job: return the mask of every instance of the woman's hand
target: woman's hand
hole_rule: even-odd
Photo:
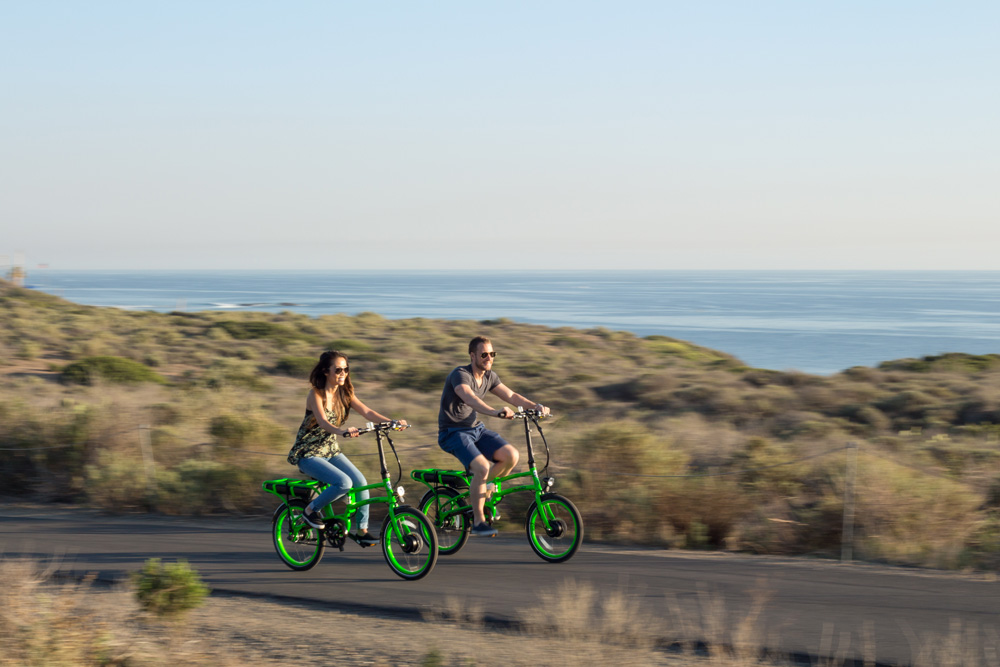
[[[355,427],[350,427],[346,429],[341,433],[341,437],[353,438],[359,436],[359,430]]]

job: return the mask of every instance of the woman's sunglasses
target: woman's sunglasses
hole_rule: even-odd
[[[332,370],[333,374],[338,375],[343,374],[347,374],[349,371],[349,365],[344,367],[334,367]]]

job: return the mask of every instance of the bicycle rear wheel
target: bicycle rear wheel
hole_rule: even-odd
[[[555,563],[565,561],[572,557],[582,543],[583,533],[583,524],[581,515],[573,503],[563,496],[556,494],[544,494],[539,501],[533,502],[527,513],[526,530],[529,543],[536,554],[546,561]]]
[[[305,522],[302,515],[306,502],[293,500],[280,507],[276,512],[272,521],[272,539],[278,555],[284,564],[293,570],[302,571],[310,569],[320,562],[325,549],[322,533]]]
[[[467,543],[469,536],[470,521],[468,515],[464,513],[457,514],[445,519],[441,518],[447,513],[458,508],[454,500],[460,493],[454,489],[446,487],[437,487],[427,491],[419,503],[419,508],[427,517],[435,529],[438,542],[438,550],[443,555],[450,555],[456,553]]]
[[[415,580],[422,578],[432,571],[438,558],[438,545],[434,528],[424,514],[415,508],[408,506],[395,508],[395,526],[391,515],[386,517],[383,523],[381,538],[381,545],[386,562],[396,575],[404,579]]]

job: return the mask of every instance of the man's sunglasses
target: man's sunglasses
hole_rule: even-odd
[[[491,358],[495,358],[497,353],[494,351],[490,352],[484,352],[480,353],[480,357],[483,359]]]
[[[344,367],[334,367],[332,370],[333,374],[338,375],[343,374],[347,374],[349,371],[349,365]]]

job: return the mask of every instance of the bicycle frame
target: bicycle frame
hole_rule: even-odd
[[[351,519],[360,508],[379,503],[387,505],[388,512],[382,526],[382,551],[391,569],[402,578],[411,580],[423,577],[433,569],[437,556],[437,541],[432,527],[421,511],[403,504],[405,491],[401,485],[394,490],[386,461],[383,443],[384,436],[399,463],[399,459],[388,432],[405,428],[396,422],[384,422],[377,425],[370,422],[358,433],[376,432],[381,481],[349,489],[344,496],[346,503],[342,512],[335,512],[330,503],[320,510],[326,528],[315,529],[303,518],[303,511],[309,501],[328,487],[326,483],[315,480],[290,479],[270,480],[263,483],[263,490],[283,500],[272,517],[272,537],[279,556],[293,570],[308,570],[320,561],[326,544],[342,549],[351,530]],[[363,500],[358,498],[361,492],[382,489],[386,495],[373,496]],[[403,474],[399,464],[399,480]]]
[[[526,412],[521,408],[515,417],[523,420],[528,461],[528,471],[513,473],[493,479],[496,488],[490,497],[485,500],[484,509],[495,515],[495,508],[506,496],[516,493],[533,491],[536,502],[540,503],[543,495],[550,491],[555,481],[551,476],[540,476],[536,465],[529,421],[534,424],[545,442],[544,434],[538,422],[540,416],[531,411]],[[471,484],[472,474],[465,471],[447,471],[435,469],[425,469],[411,471],[411,477],[431,489],[445,483],[441,480],[446,477],[461,479],[467,487]],[[436,508],[443,523],[457,515],[472,513],[468,503],[470,491],[466,490],[442,504],[439,497],[435,499]],[[515,480],[529,478],[531,482],[506,488],[502,484]],[[544,510],[541,515],[546,528],[551,529],[552,516]],[[547,473],[548,459],[542,472]],[[548,447],[546,442],[546,453],[548,458]]]
[[[383,431],[387,430],[369,422],[364,429],[359,430],[359,434],[375,431],[380,465],[380,481],[375,483],[349,489],[343,498],[345,506],[342,512],[334,513],[331,502],[319,512],[325,521],[342,521],[347,532],[351,532],[351,519],[362,506],[377,504],[387,504],[389,508],[389,520],[393,522],[393,528],[399,530],[400,528],[394,509],[402,503],[405,492],[401,485],[394,491],[385,456],[383,442]],[[303,480],[291,478],[285,478],[280,480],[274,480],[264,483],[264,490],[285,502],[289,500],[288,493],[282,493],[279,487],[283,484],[287,490],[295,489],[295,496],[301,499],[320,494],[329,485],[317,480]],[[358,495],[364,491],[372,491],[381,489],[385,492],[385,496],[371,496],[366,500],[358,500]],[[395,452],[391,439],[386,433],[385,438]],[[304,524],[304,520],[299,520],[297,527]],[[343,543],[336,545],[343,551]],[[301,493],[306,488],[312,493]],[[281,510],[280,506],[276,512]]]

